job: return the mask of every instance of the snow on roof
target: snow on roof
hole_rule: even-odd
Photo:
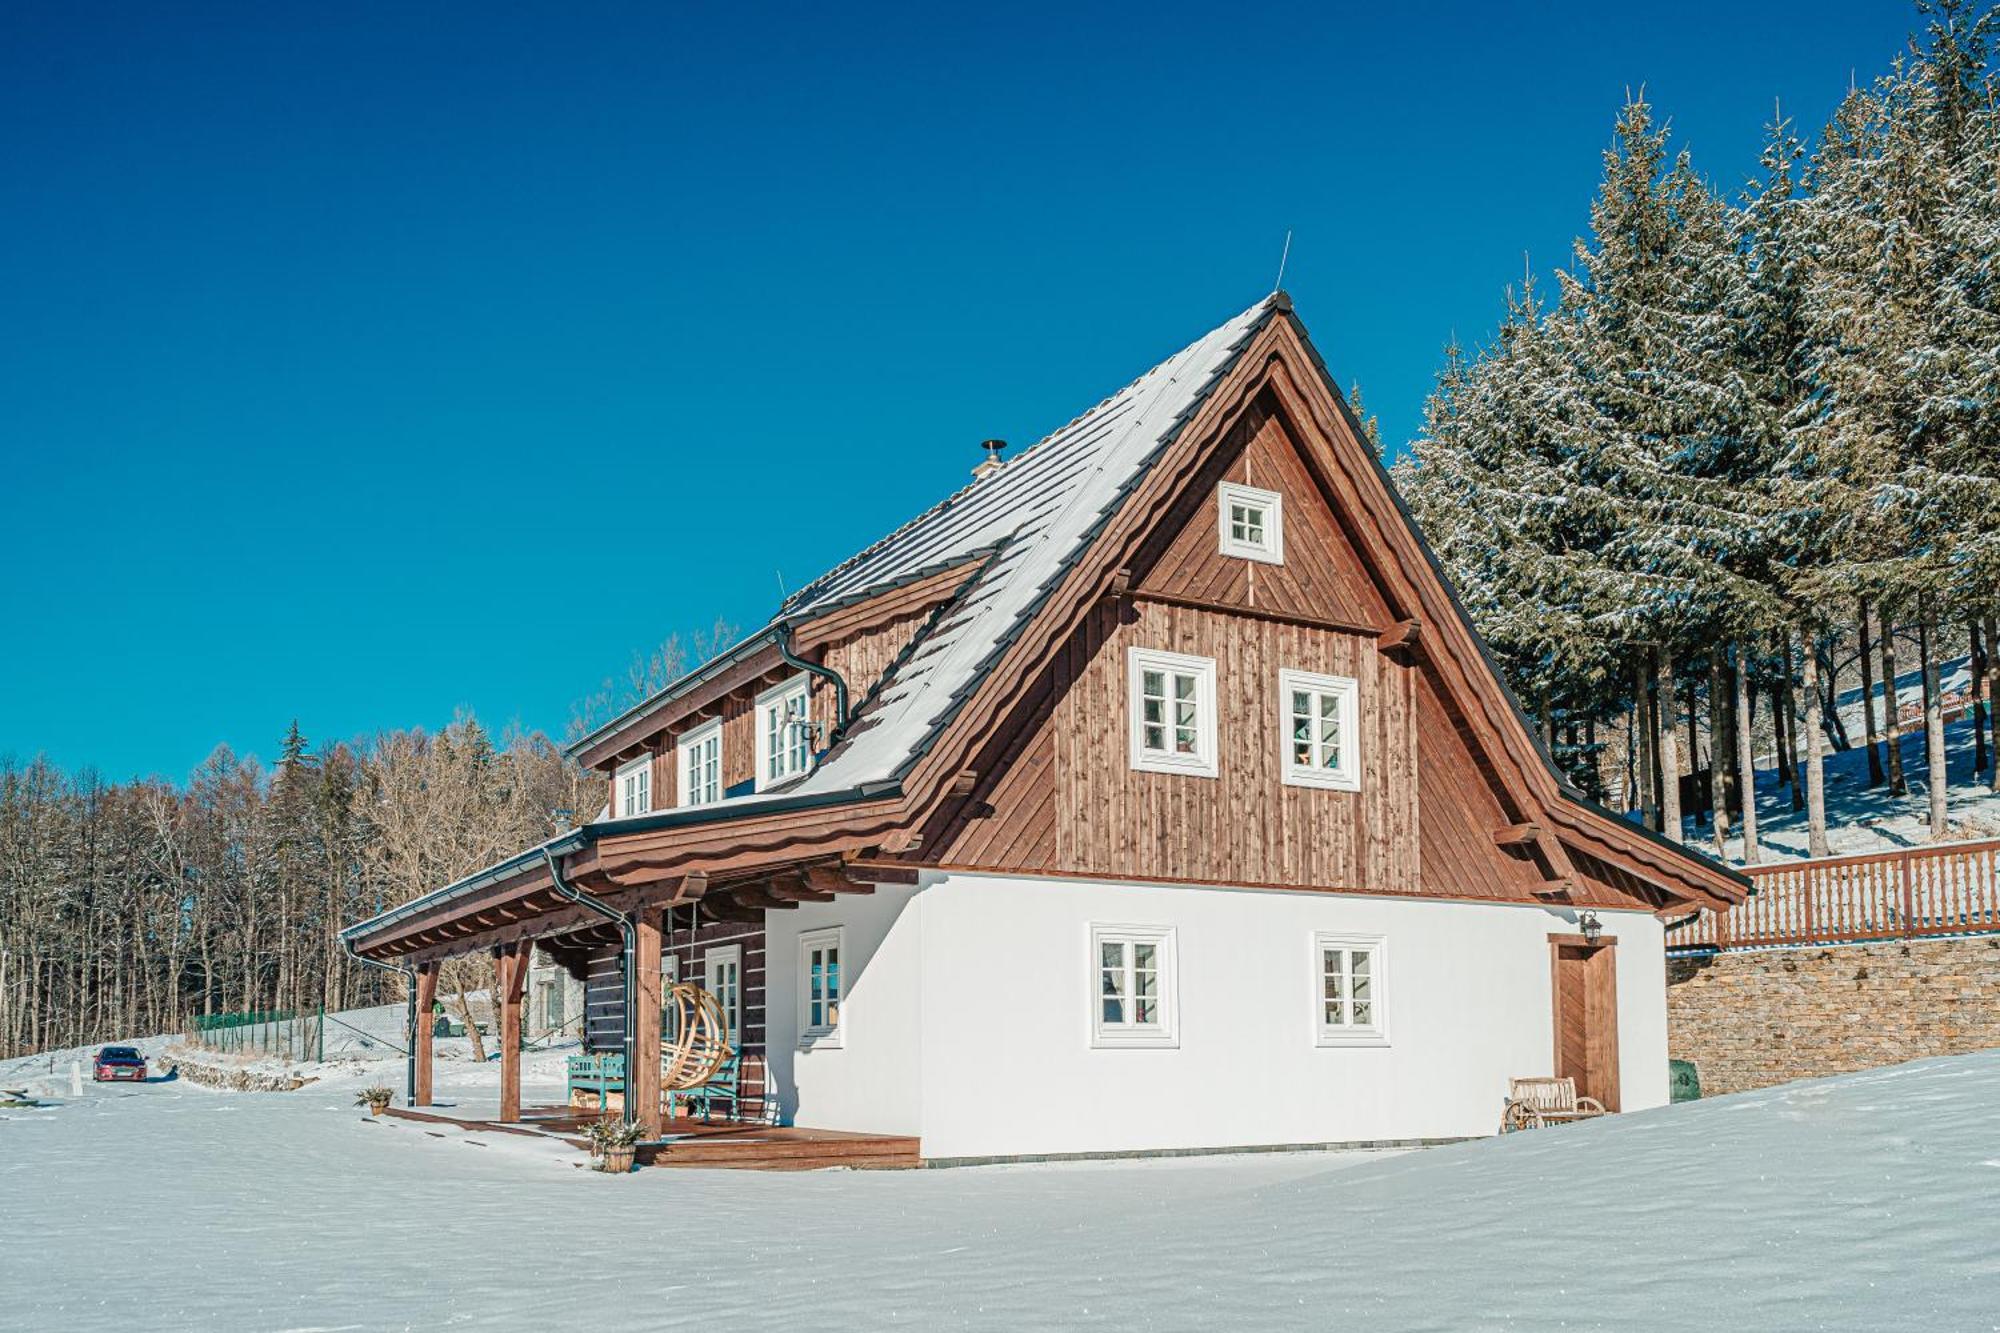
[[[572,747],[578,751],[671,698],[747,646],[758,645],[780,621],[797,621],[939,568],[982,557],[988,560],[948,617],[924,634],[898,671],[860,708],[845,743],[788,793],[829,792],[895,779],[918,756],[998,651],[1006,646],[1059,575],[1067,568],[1276,306],[1268,297],[1203,336],[1074,420],[785,599],[771,624]],[[754,806],[772,793],[726,799],[721,805]]]
[[[794,790],[831,791],[898,777],[922,750],[1140,478],[1276,306],[1268,297],[1197,340],[1078,418],[795,595],[785,606],[785,615],[806,615],[824,603],[981,549],[998,548],[946,618],[930,630],[856,721],[845,744]]]

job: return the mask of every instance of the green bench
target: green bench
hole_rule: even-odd
[[[615,1092],[623,1094],[625,1080],[625,1067],[623,1053],[592,1053],[570,1056],[567,1061],[568,1090],[572,1103],[577,1092],[593,1092],[598,1095],[600,1107],[604,1106],[607,1094]]]

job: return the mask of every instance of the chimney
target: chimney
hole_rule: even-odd
[[[1000,471],[1005,465],[1001,455],[1006,446],[1006,441],[997,439],[989,439],[982,442],[981,446],[986,452],[986,458],[972,470],[972,475],[977,479],[984,479]]]

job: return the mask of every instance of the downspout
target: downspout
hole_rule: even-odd
[[[543,854],[555,891],[561,896],[616,924],[620,930],[623,942],[622,971],[624,990],[622,1014],[625,1092],[623,1099],[623,1120],[628,1123],[636,1119],[634,1100],[631,1093],[636,1067],[634,1008],[636,996],[635,959],[636,951],[636,929],[630,918],[565,881],[552,851],[544,846]],[[587,1038],[587,1010],[585,1020]]]
[[[406,1041],[406,1077],[405,1106],[413,1105],[416,1088],[415,1059],[418,1032],[416,1006],[416,969],[408,965],[377,960],[358,953],[355,949],[352,940],[343,935],[342,944],[348,956],[359,963],[400,974],[405,979],[406,999],[405,1033]]]
[[[834,691],[836,716],[834,726],[827,739],[827,749],[839,740],[848,725],[848,687],[843,677],[829,667],[810,662],[795,655],[791,649],[793,627],[790,622],[780,621],[774,631],[774,641],[780,659],[789,665],[830,682]]]

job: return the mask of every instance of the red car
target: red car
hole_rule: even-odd
[[[128,1046],[108,1046],[101,1049],[94,1062],[94,1081],[145,1081],[147,1077],[147,1063],[140,1051]]]

